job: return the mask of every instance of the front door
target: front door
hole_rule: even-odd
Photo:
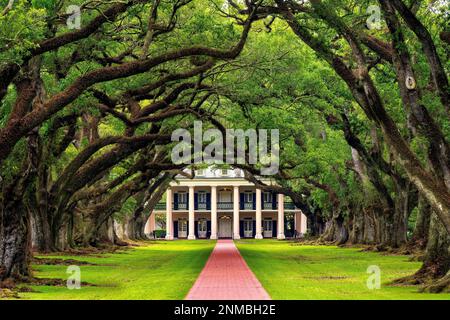
[[[219,219],[219,238],[231,238],[232,236],[232,224],[231,217],[223,217]]]
[[[199,220],[198,223],[198,237],[201,238],[206,238],[207,236],[207,221],[205,220]]]
[[[187,220],[179,220],[178,223],[178,237],[181,238],[187,238]]]
[[[253,237],[253,221],[251,220],[244,220],[244,236],[245,238],[249,238]]]
[[[263,223],[263,237],[265,238],[269,238],[273,237],[272,229],[273,223],[272,225],[272,220],[264,220]]]

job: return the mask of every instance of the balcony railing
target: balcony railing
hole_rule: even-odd
[[[187,210],[188,206],[187,203],[178,203],[178,210]]]
[[[245,202],[244,205],[244,209],[247,210],[253,210],[253,202]]]
[[[284,205],[284,209],[293,210],[295,209],[295,207],[294,203],[290,202],[285,202]]]
[[[217,208],[223,210],[232,210],[233,208],[233,202],[218,202],[217,204]]]
[[[233,210],[233,202],[218,202],[216,207],[220,210]],[[166,202],[161,202],[155,205],[154,210],[166,210]],[[284,209],[291,210],[295,209],[294,203],[290,202],[284,202]],[[273,209],[272,203],[263,203],[263,210],[276,210],[277,208]],[[187,210],[188,206],[187,203],[178,203],[178,210]],[[207,210],[207,203],[198,203],[198,210]],[[253,203],[244,203],[244,210],[253,210]],[[173,208],[173,203],[172,206]]]
[[[273,204],[270,202],[267,202],[263,203],[263,209],[265,209],[272,210],[273,208]]]
[[[161,203],[157,203],[155,206],[154,210],[166,210],[166,203],[164,202],[159,202]]]

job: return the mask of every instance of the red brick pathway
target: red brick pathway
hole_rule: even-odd
[[[240,254],[232,240],[219,240],[200,275],[186,297],[186,300],[269,300],[270,297],[250,269]]]

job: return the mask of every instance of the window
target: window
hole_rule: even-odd
[[[183,192],[181,193],[179,193],[178,200],[179,203],[183,203],[183,204],[187,203],[187,193]]]
[[[178,227],[179,225],[178,231],[181,232],[186,232],[187,230],[187,220],[183,219],[181,219],[180,221],[179,219]]]
[[[201,203],[206,203],[206,192],[199,192],[198,195],[198,202]]]
[[[205,170],[204,169],[201,169],[197,170],[197,171],[196,175],[199,176],[205,176]]]
[[[272,203],[272,193],[268,192],[264,192],[263,196],[264,202],[268,203]]]
[[[269,238],[273,236],[273,223],[271,219],[264,219],[263,222],[263,237],[265,238]]]
[[[245,192],[244,195],[244,202],[248,203],[252,203],[253,201],[253,193],[251,192]]]
[[[188,231],[188,227],[187,220],[183,219],[179,219],[181,220],[178,220],[178,238],[186,238],[188,234],[187,229]]]
[[[246,220],[248,219],[244,220],[244,237],[247,238],[251,238],[253,235],[253,221],[251,220]]]
[[[223,176],[227,176],[228,174],[228,170],[226,169],[222,169],[221,172],[222,177]]]
[[[201,232],[207,232],[207,221],[204,219],[200,220],[199,219],[198,226],[198,231]]]

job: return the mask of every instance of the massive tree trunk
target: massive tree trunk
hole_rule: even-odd
[[[356,209],[351,215],[350,232],[349,242],[353,244],[368,244],[379,245],[382,247],[398,248],[406,244],[407,240],[408,217],[411,211],[410,203],[411,199],[409,189],[403,189],[398,192],[395,199],[395,208],[386,208],[385,204],[380,201],[360,209]]]
[[[380,218],[384,209],[380,204],[372,204],[372,205],[356,209],[352,213],[351,230],[350,228],[349,242],[352,244],[366,244],[373,245],[382,243],[381,234],[381,222]]]
[[[411,189],[412,185],[402,179],[400,182],[396,181],[396,186],[395,207],[391,210],[389,215],[385,218],[386,226],[385,224],[386,235],[384,238],[384,244],[390,247],[395,248],[401,247],[403,245],[407,243],[408,219],[412,209],[411,204],[412,199],[411,196]]]
[[[29,208],[32,230],[33,245],[33,249],[39,252],[44,253],[52,252],[56,250],[55,244],[53,242],[50,225],[45,213],[42,212],[33,208]]]
[[[318,237],[323,234],[326,227],[326,222],[323,217],[322,214],[321,208],[308,208],[310,209],[308,214],[306,214],[307,217],[308,235],[314,237]],[[304,211],[302,208],[302,212],[306,212]]]
[[[445,291],[450,292],[450,281],[449,277],[450,265],[450,236],[446,231],[441,222],[437,218],[435,214],[432,214],[430,226],[429,240],[427,246],[425,260],[421,269],[414,275],[422,281],[431,280],[433,282],[426,284],[424,291],[436,292]]]
[[[3,223],[0,234],[1,238],[0,245],[0,282],[8,278],[22,280],[31,276],[29,265],[31,254],[31,227],[28,213],[22,201],[20,200],[11,200],[13,201],[4,200],[1,214]]]
[[[416,35],[422,45],[423,51],[428,61],[435,89],[438,91],[442,104],[448,113],[450,112],[450,98],[449,85],[446,73],[431,35],[430,33],[415,15],[413,11],[408,8],[402,0],[391,0],[392,4],[402,17],[409,27]]]
[[[417,209],[417,213],[415,227],[410,241],[410,245],[417,248],[421,249],[425,249],[428,242],[428,237],[430,226],[431,212],[431,208],[424,198],[420,195],[419,197]]]
[[[441,292],[450,292],[450,237],[442,223],[437,217],[437,215],[433,213],[431,217],[429,236],[424,262],[420,270],[415,273],[414,275],[396,280],[395,283],[424,284],[423,291],[436,293]]]
[[[48,217],[48,214],[46,210],[42,210],[42,202],[40,202],[38,197],[35,188],[31,188],[29,195],[27,196],[26,203],[27,209],[29,213],[31,225],[32,239],[32,249],[39,252],[50,252],[55,251],[55,247],[52,240],[51,230]]]
[[[338,245],[343,244],[348,241],[349,235],[348,226],[344,217],[340,212],[338,212],[333,214],[333,216],[330,220],[326,222],[326,226],[324,232],[321,236],[319,240],[326,242],[332,242]]]
[[[442,224],[437,218],[435,214],[432,214],[430,226],[429,241],[428,241],[426,254],[427,256],[425,260],[424,266],[431,271],[431,275],[435,278],[444,276],[449,271],[450,265],[450,254],[449,250],[450,246],[450,236],[446,233],[445,229]]]
[[[133,215],[129,217],[124,221],[124,225],[125,233],[128,239],[133,240],[142,240],[146,239],[146,237],[144,233],[145,223],[146,223],[145,216],[142,209],[138,211],[136,210]]]
[[[294,33],[330,64],[337,74],[345,81],[355,100],[360,106],[370,120],[374,121],[381,130],[387,144],[393,153],[397,161],[407,173],[409,181],[413,183],[417,189],[428,200],[450,235],[450,193],[446,189],[443,181],[438,179],[424,168],[418,158],[412,151],[400,132],[396,124],[387,112],[380,95],[369,73],[368,60],[362,49],[362,44],[350,27],[346,25],[336,13],[319,1],[311,2],[315,14],[337,32],[346,40],[352,51],[352,56],[358,68],[353,68],[347,65],[341,57],[337,55],[326,45],[318,39],[307,29],[301,25],[285,2],[281,0],[276,0],[277,6],[282,10],[282,14],[290,26]],[[445,158],[445,154],[440,154],[440,163],[448,163],[448,158]],[[423,125],[429,125],[426,121],[430,119],[426,117],[416,119],[419,121],[424,120]],[[435,127],[430,127],[429,129],[436,133]],[[421,107],[419,111],[427,112]],[[446,146],[442,147],[447,150]]]
[[[0,282],[8,278],[19,279],[27,278],[31,276],[31,272],[29,266],[31,254],[31,226],[30,219],[25,200],[28,194],[30,184],[35,179],[37,165],[38,135],[37,130],[33,130],[27,139],[27,154],[24,160],[20,171],[10,182],[5,184],[2,190],[2,196],[0,210],[1,219],[0,232]]]

